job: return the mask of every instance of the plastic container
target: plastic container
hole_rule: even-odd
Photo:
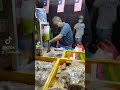
[[[72,60],[62,59],[58,59],[52,70],[52,73],[50,75],[43,88],[43,90],[46,90],[53,85],[56,80],[56,76],[59,66],[65,64],[63,63],[69,62],[67,63],[74,61]],[[86,63],[83,61],[77,61],[84,64]]]
[[[42,90],[47,90],[47,89],[49,86],[51,82],[52,78],[54,75],[53,71],[54,73],[57,69],[57,67],[56,67],[59,63],[60,60],[56,58],[52,57],[46,57],[36,56],[35,59],[38,60],[42,61],[51,62],[56,61],[47,79],[43,87],[42,86]]]
[[[83,52],[75,51],[69,50],[65,50],[62,56],[62,58],[65,58],[69,60],[85,60],[85,53]]]

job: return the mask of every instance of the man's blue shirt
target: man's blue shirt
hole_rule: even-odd
[[[61,45],[62,44],[66,46],[73,44],[73,35],[70,25],[67,23],[63,22],[63,26],[62,26],[60,34],[64,35],[63,36],[63,38],[59,41]]]

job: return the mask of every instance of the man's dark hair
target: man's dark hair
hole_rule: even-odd
[[[43,0],[36,0],[36,8],[43,8],[44,5]]]

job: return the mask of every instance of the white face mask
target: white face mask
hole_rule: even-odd
[[[82,23],[82,20],[80,19],[77,21],[80,23]]]

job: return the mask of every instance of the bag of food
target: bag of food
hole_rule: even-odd
[[[76,44],[75,51],[85,52],[85,49],[83,45],[81,44]]]

